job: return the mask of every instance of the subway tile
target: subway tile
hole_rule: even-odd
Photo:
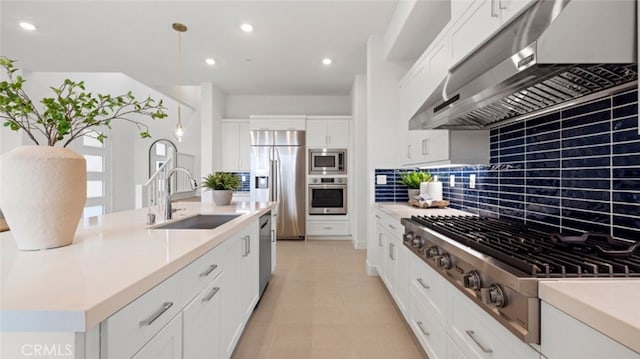
[[[627,192],[619,191],[613,191],[612,194],[612,200],[616,202],[624,202],[629,203],[640,204],[640,191],[636,190],[634,191]]]
[[[561,201],[560,197],[551,197],[536,195],[528,195],[526,199],[527,204],[537,205],[552,206],[559,207],[561,203]]]
[[[500,133],[501,137],[507,134],[510,138],[511,137],[515,136],[514,133],[518,136],[523,136],[524,134],[524,122],[520,121],[522,122],[517,122],[512,124],[501,127],[500,128]]]
[[[546,233],[555,233],[560,232],[560,219],[557,217],[541,215],[534,214],[530,218],[528,213],[527,225],[532,225],[540,231]]]
[[[584,199],[600,201],[610,201],[610,195],[609,191],[588,189],[588,190],[563,189],[560,194],[563,198],[570,199]]]
[[[594,146],[578,148],[566,149],[562,150],[562,157],[565,158],[575,157],[596,156],[605,156],[610,154],[610,145],[606,145]]]
[[[610,130],[610,121],[611,115],[610,110],[606,110],[600,112],[592,113],[563,121],[562,126],[562,138],[585,135],[586,134],[602,132]]]
[[[615,179],[611,182],[613,183],[612,188],[613,190],[626,191],[638,191],[639,186],[638,184],[638,180],[636,179]]]
[[[520,146],[505,148],[501,149],[500,152],[500,156],[512,155],[521,154],[525,152],[525,147],[521,145]]]
[[[615,226],[613,226],[613,235],[615,238],[631,240],[636,241],[640,238],[640,229],[623,228]]]
[[[628,117],[614,120],[612,126],[612,130],[615,131],[626,130],[635,129],[637,133],[638,123],[638,118],[637,114],[634,116]]]
[[[637,90],[634,90],[626,92],[613,96],[613,100],[612,105],[615,107],[626,104],[639,101],[638,100],[638,92]]]
[[[506,208],[502,207],[500,208],[499,209],[499,213],[501,218],[504,218],[515,222],[524,223],[525,215],[524,217],[524,212],[521,210],[510,208]]]
[[[610,185],[610,180],[603,180],[593,179],[589,180],[577,179],[562,179],[561,184],[562,182],[562,187],[570,188],[589,189],[596,189],[594,190],[603,189],[609,189]]]
[[[525,158],[524,154],[518,154],[516,155],[508,155],[502,156],[502,155],[499,157],[500,163],[519,162],[523,162],[525,159]]]
[[[552,215],[559,216],[560,214],[560,208],[555,206],[548,206],[537,204],[528,204],[525,206],[527,213],[527,218],[531,218],[529,212],[534,213],[541,215],[547,216]]]
[[[561,161],[559,160],[549,160],[545,161],[530,161],[526,163],[526,169],[529,170],[552,169],[559,169],[561,165]],[[532,171],[527,171],[530,172],[534,172]]]
[[[611,208],[609,202],[599,201],[587,201],[574,199],[570,199],[562,198],[562,205],[563,209],[574,209],[592,211],[606,213],[610,212]]]
[[[562,168],[569,168],[592,167],[606,167],[610,166],[610,157],[588,157],[586,158],[575,158],[564,160],[562,162]]]
[[[613,204],[613,213],[618,214],[631,216],[640,217],[640,203],[635,203],[637,204]],[[640,229],[640,226],[636,227]]]
[[[561,191],[559,187],[560,180],[555,178],[554,183],[559,183],[556,185],[545,187],[538,185],[528,186],[526,191],[527,195],[540,196],[560,196]],[[529,180],[526,181],[529,182]]]
[[[525,173],[525,171],[519,170],[507,170],[501,172],[501,178],[505,179],[512,178],[520,178],[524,177]],[[506,182],[503,179],[502,183],[513,183],[508,181],[510,180],[506,180]]]
[[[608,96],[606,99],[599,100],[585,104],[577,106],[561,111],[562,118],[567,118],[579,115],[609,108],[611,105],[611,100]]]
[[[553,150],[551,151],[538,152],[528,153],[526,155],[526,159],[527,161],[548,160],[561,158],[562,151],[558,150]]]
[[[620,179],[637,179],[637,184],[639,191],[640,189],[640,167],[632,167],[628,168],[614,168],[613,171],[613,178]]]
[[[490,135],[492,139],[495,138],[497,138],[499,135],[499,130],[498,128],[494,128],[490,130]]]
[[[527,206],[527,219],[550,224],[559,227],[560,225],[559,209],[550,207],[544,208],[540,208],[540,210],[536,210],[533,206]]]
[[[638,108],[637,103],[632,103],[634,104],[631,104],[619,107],[613,109],[613,118],[617,118],[635,115],[639,114],[638,113]]]
[[[613,146],[613,154],[629,154],[640,153],[640,141],[635,141],[637,142],[623,143],[615,143]]]
[[[590,169],[584,168],[586,169],[562,169],[561,175],[563,179],[573,179],[571,178],[580,179],[600,179],[609,178],[610,170],[609,168],[602,168]]]
[[[526,121],[526,132],[528,136],[538,133],[545,132],[554,131],[558,131],[560,128],[560,112],[555,112],[543,116],[530,119]]]
[[[595,223],[606,225],[610,225],[610,215],[607,213],[601,213],[585,211],[569,208],[563,208],[562,211],[563,223],[565,219],[566,220],[578,220]],[[580,229],[579,227],[572,226],[573,228]],[[563,225],[567,225],[564,222]]]
[[[561,145],[561,141],[552,141],[548,142],[538,143],[528,144],[526,147],[526,151],[529,152],[535,152],[542,151],[555,150],[560,149]]]
[[[591,146],[598,145],[609,145],[611,141],[611,136],[609,132],[605,133],[599,133],[595,135],[588,136],[575,138],[567,138],[562,141],[562,145],[563,149],[575,147]]]
[[[527,143],[535,143],[551,141],[560,139],[561,137],[561,132],[559,131],[556,131],[552,132],[538,134],[528,135],[527,138]]]
[[[571,233],[566,230],[569,229],[577,230],[581,232],[608,233],[609,233],[609,223],[599,223],[589,220],[581,221],[570,218],[564,217],[561,220],[562,233]]]
[[[500,144],[500,147],[504,149],[504,148],[515,147],[520,147],[524,145],[525,143],[524,135],[524,131],[521,131],[512,135],[515,135],[508,140],[503,139]]]
[[[561,172],[560,169],[537,169],[533,170],[530,170],[526,171],[527,178],[531,178],[530,177],[534,178],[539,177],[550,178],[559,177]]]
[[[623,142],[638,140],[640,139],[640,133],[639,135],[637,129],[629,129],[631,130],[613,132],[613,136],[612,141],[616,143]]]

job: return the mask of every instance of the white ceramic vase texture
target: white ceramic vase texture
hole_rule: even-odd
[[[46,146],[21,146],[0,156],[0,207],[20,250],[39,250],[64,246],[72,243],[86,202],[86,161],[82,156],[66,148]]]
[[[229,190],[213,190],[213,199],[216,205],[219,206],[225,206],[230,204],[232,199],[233,193],[233,191]]]
[[[409,199],[413,199],[420,194],[420,189],[408,189],[408,197]]]

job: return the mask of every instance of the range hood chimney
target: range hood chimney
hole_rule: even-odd
[[[636,0],[591,1],[585,0],[541,0],[531,6],[477,50],[450,69],[448,76],[436,89],[409,122],[409,129],[481,129],[495,126],[509,120],[513,120],[567,106],[593,96],[615,91],[637,84]]]

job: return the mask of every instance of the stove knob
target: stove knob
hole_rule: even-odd
[[[427,256],[427,258],[433,258],[438,256],[439,254],[439,252],[438,247],[434,246],[428,249],[426,254]]]
[[[411,243],[413,247],[417,248],[421,248],[423,245],[423,241],[420,236],[416,235],[412,240]]]
[[[443,254],[437,257],[436,259],[436,263],[438,267],[445,269],[450,269],[451,267],[451,260],[450,256],[446,253],[443,253]]]
[[[507,304],[507,300],[501,287],[496,284],[492,284],[489,288],[485,288],[481,289],[481,294],[484,302],[495,306],[499,308],[505,307]]]
[[[474,290],[476,291],[480,290],[481,286],[481,279],[477,271],[472,271],[463,275],[463,284],[465,288],[469,288]]]
[[[414,233],[410,231],[410,232],[403,234],[403,238],[404,242],[408,242],[409,244],[413,243],[414,235]]]

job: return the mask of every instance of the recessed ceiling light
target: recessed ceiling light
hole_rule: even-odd
[[[211,58],[208,58],[204,61],[209,65],[215,65],[216,63],[215,59]]]
[[[332,60],[329,58],[324,58],[322,61],[323,64],[326,65],[330,65],[332,64]]]
[[[20,22],[19,25],[22,29],[29,31],[33,31],[37,28],[32,24],[27,22]]]
[[[253,27],[252,25],[248,23],[245,23],[241,25],[242,32],[243,31],[248,33],[253,31]]]

